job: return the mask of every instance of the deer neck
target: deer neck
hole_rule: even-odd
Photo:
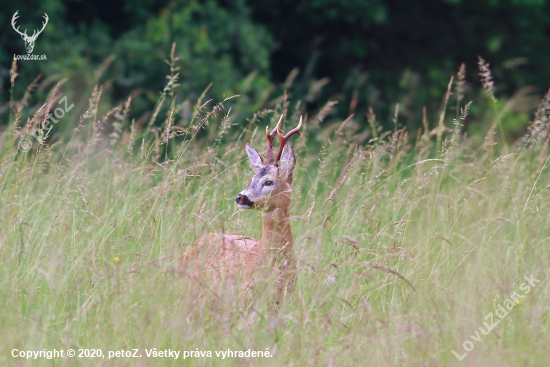
[[[292,249],[293,241],[289,219],[290,207],[290,196],[287,201],[286,199],[284,205],[272,210],[263,213],[262,224],[262,237],[260,241],[262,252],[264,252],[278,256],[287,254]]]

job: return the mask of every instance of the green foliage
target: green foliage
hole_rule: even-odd
[[[531,85],[537,87],[540,95],[548,88],[550,69],[546,61],[550,56],[546,43],[546,35],[550,26],[550,3],[544,0],[528,1],[441,1],[437,0],[415,1],[396,0],[388,1],[371,0],[351,1],[336,1],[328,0],[270,1],[254,2],[254,19],[268,26],[280,47],[274,51],[272,68],[275,80],[283,80],[293,67],[297,67],[315,78],[330,77],[331,82],[324,90],[323,99],[338,95],[340,116],[345,117],[355,95],[358,101],[354,112],[360,115],[366,113],[368,106],[375,107],[385,127],[391,127],[395,104],[400,102],[400,110],[406,118],[407,126],[414,129],[421,125],[422,105],[435,113],[441,105],[434,98],[443,94],[452,74],[462,62],[466,63],[469,80],[477,80],[477,56],[481,55],[491,62],[499,95],[506,98],[522,87]]]
[[[51,137],[26,153],[17,147],[30,128],[18,119],[0,137],[0,256],[0,364],[46,366],[65,363],[62,359],[25,361],[11,356],[13,349],[30,351],[100,348],[107,357],[109,351],[139,349],[140,358],[72,358],[70,366],[152,366],[240,366],[244,364],[272,366],[358,366],[443,366],[460,365],[452,352],[464,353],[463,342],[470,339],[474,346],[462,362],[480,365],[548,366],[548,352],[539,346],[550,344],[549,293],[545,289],[550,267],[550,200],[550,169],[548,151],[550,95],[539,109],[528,135],[519,143],[508,146],[497,145],[491,132],[479,143],[457,130],[425,131],[412,146],[403,129],[391,132],[377,131],[375,117],[370,116],[372,130],[365,130],[354,119],[319,122],[322,111],[306,119],[302,136],[292,139],[298,162],[293,182],[291,223],[298,266],[296,290],[286,297],[275,314],[272,294],[276,278],[270,265],[243,306],[230,286],[208,284],[179,261],[186,246],[209,232],[233,233],[260,238],[260,212],[238,210],[233,197],[247,186],[252,173],[247,164],[243,144],[250,141],[260,152],[265,145],[264,126],[274,126],[280,111],[261,111],[245,127],[231,128],[233,98],[214,105],[192,100],[191,119],[178,122],[179,136],[170,134],[177,105],[170,108],[166,118],[159,118],[160,129],[129,125],[127,108],[108,110],[96,89],[90,97],[86,113],[67,124],[80,126],[68,138]],[[146,358],[144,348],[176,351],[267,350],[274,355],[268,359],[228,359],[195,357],[184,360]],[[514,294],[525,295],[488,336],[477,332],[480,341],[472,340],[487,315],[497,307]],[[542,281],[527,294],[520,288],[526,275]],[[303,112],[304,103],[287,107],[287,123]],[[453,113],[441,117],[441,126],[452,126]],[[13,107],[34,110],[17,100]],[[283,106],[288,106],[285,96],[278,96]],[[507,111],[498,120],[507,121]]]
[[[115,2],[109,11],[119,14],[123,21],[124,27],[119,25],[118,19],[101,19],[111,15],[103,13],[101,4],[73,4],[52,0],[38,7],[30,5],[19,10],[22,20],[29,24],[40,24],[39,18],[42,12],[48,13],[50,21],[44,32],[37,40],[35,54],[48,54],[48,62],[20,62],[19,67],[22,78],[17,85],[26,86],[38,74],[68,78],[69,88],[73,90],[75,99],[87,94],[91,90],[82,90],[81,86],[100,82],[109,84],[108,92],[115,100],[124,99],[133,92],[142,90],[136,94],[134,111],[141,114],[151,109],[158,96],[165,73],[165,63],[172,43],[176,42],[180,71],[179,81],[181,98],[197,97],[209,84],[213,84],[208,96],[220,99],[224,95],[237,94],[235,90],[250,76],[247,87],[250,92],[265,89],[269,79],[269,50],[272,44],[271,38],[261,26],[251,22],[246,6],[240,1],[225,7],[213,0],[201,2],[175,1],[160,6],[152,2]],[[6,72],[11,64],[11,55],[24,53],[22,39],[10,27],[4,40],[5,45],[0,52],[0,60]],[[0,20],[7,24],[17,7],[13,5],[6,9]],[[6,99],[10,79],[3,79],[3,95]],[[90,19],[77,5],[84,7],[97,17]],[[75,14],[89,21],[79,22],[71,18]],[[22,95],[24,89],[18,89],[18,95]],[[105,71],[97,73],[98,68]]]
[[[295,67],[301,71],[293,82],[292,98],[307,100],[310,108],[319,108],[307,98],[314,84],[328,76],[330,81],[316,91],[318,101],[335,100],[339,102],[335,113],[344,119],[352,112],[361,117],[373,106],[382,126],[392,128],[396,102],[400,105],[400,123],[414,130],[421,126],[422,107],[427,106],[429,120],[435,120],[440,107],[436,97],[443,94],[450,78],[460,63],[465,62],[469,81],[477,80],[477,56],[482,54],[491,64],[499,98],[507,99],[524,86],[535,86],[539,95],[546,89],[550,74],[545,35],[550,25],[550,4],[544,0],[423,1],[381,0],[342,1],[326,0],[239,1],[229,2],[218,0],[137,1],[115,0],[107,6],[94,2],[50,0],[6,4],[0,16],[0,22],[5,25],[0,42],[0,69],[1,98],[5,101],[10,97],[8,72],[13,54],[24,53],[22,40],[9,26],[11,15],[19,9],[21,27],[31,29],[40,24],[43,11],[49,14],[50,22],[37,41],[35,54],[48,54],[48,62],[20,62],[20,78],[15,96],[22,96],[25,87],[39,74],[52,81],[66,78],[68,93],[84,107],[91,84],[105,84],[104,93],[115,105],[133,95],[133,115],[138,119],[152,110],[162,87],[163,67],[172,43],[176,42],[180,68],[178,100],[194,99],[213,82],[206,98],[223,99],[224,95],[243,95],[238,110],[249,114],[260,108],[271,108],[272,92],[287,87],[283,83]],[[479,94],[469,88],[466,98],[475,99]],[[241,123],[246,116],[238,115],[237,120]],[[358,122],[368,127],[366,118]],[[532,105],[521,113],[532,112]],[[8,119],[1,115],[1,125]],[[524,120],[518,131],[527,126]],[[472,133],[484,133],[483,128]]]
[[[24,30],[40,23],[41,12],[48,12],[50,23],[35,45],[35,54],[47,53],[49,62],[21,62],[12,70],[11,53],[22,53],[22,40],[6,25],[0,40],[2,99],[0,106],[0,312],[0,365],[48,366],[66,363],[78,366],[115,365],[199,365],[334,366],[459,365],[452,351],[463,354],[463,345],[487,320],[483,318],[520,288],[524,275],[546,280],[550,267],[549,135],[550,94],[542,101],[526,135],[523,131],[539,98],[535,89],[515,85],[546,83],[544,36],[548,3],[539,1],[335,1],[331,0],[259,2],[115,0],[110,4],[75,1],[45,0],[6,5],[0,17],[5,25],[18,8]],[[274,315],[272,294],[276,278],[268,267],[245,305],[239,303],[231,287],[212,287],[180,264],[182,251],[199,237],[215,230],[260,238],[260,212],[237,210],[233,197],[248,185],[250,177],[243,145],[249,141],[261,152],[266,125],[272,127],[283,112],[285,125],[306,117],[302,136],[292,139],[298,162],[293,182],[291,223],[298,266],[296,290],[285,298]],[[482,336],[462,364],[549,366],[545,345],[550,343],[549,293],[542,286],[519,301],[491,335]],[[11,357],[12,349],[36,350],[98,348],[104,351],[150,348],[181,350],[271,350],[271,359],[120,359],[107,362],[89,358],[25,361]],[[32,136],[63,96],[76,106],[38,143]],[[489,95],[478,87],[477,54],[483,54],[493,65],[484,67],[483,84]],[[466,58],[468,73],[455,71]],[[39,72],[44,76],[36,85],[30,85]],[[419,117],[426,104],[426,119]]]
[[[184,5],[177,4],[162,10],[158,17],[149,19],[146,23],[137,27],[119,39],[117,49],[121,50],[122,57],[118,58],[115,70],[130,80],[125,87],[127,91],[140,87],[145,80],[162,80],[165,68],[161,67],[151,70],[151,65],[162,65],[167,51],[173,42],[177,43],[177,55],[179,59],[181,89],[184,96],[201,91],[213,82],[214,97],[220,98],[223,94],[230,95],[238,94],[235,89],[246,76],[254,72],[260,72],[254,80],[255,85],[266,86],[268,74],[268,52],[271,42],[269,37],[262,28],[251,23],[247,16],[246,9],[241,5],[228,10],[211,0],[203,3],[192,2]]]

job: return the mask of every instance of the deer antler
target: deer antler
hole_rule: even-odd
[[[19,30],[19,26],[16,27],[16,20],[19,16],[17,11],[16,11],[12,18],[11,24],[14,30],[18,33],[26,40],[35,40],[38,36],[45,28],[47,24],[49,19],[48,14],[44,13],[45,22],[43,22],[43,26],[41,30],[37,32],[37,30],[34,30],[33,35],[29,37],[26,33],[26,28],[24,32],[20,32]]]
[[[24,33],[19,31],[19,26],[16,27],[16,20],[19,16],[18,15],[18,11],[16,11],[12,18],[11,24],[14,30],[22,36],[24,37],[28,37],[27,33],[26,35],[26,29]]]
[[[267,152],[267,165],[272,164],[277,162],[273,162],[273,140],[275,135],[278,131],[284,115],[281,115],[279,121],[274,129],[273,129],[270,134],[268,127],[266,126],[267,143],[268,147]]]
[[[280,146],[275,162],[276,163],[280,160],[282,153],[284,147],[290,136],[296,134],[300,135],[300,129],[302,125],[302,115],[300,118],[299,125],[295,128],[289,131],[287,134],[283,135],[285,133],[280,129],[279,124],[280,126],[280,121],[276,128],[277,129],[277,133],[280,139]]]
[[[36,30],[34,30],[33,35],[29,38],[36,39],[40,33],[44,30],[48,22],[49,18],[47,14],[45,12],[44,14],[45,22],[43,22],[43,26],[41,30],[36,33]]]

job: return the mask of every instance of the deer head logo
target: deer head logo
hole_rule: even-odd
[[[45,21],[40,31],[34,30],[32,36],[28,36],[26,33],[27,29],[23,32],[19,31],[19,26],[16,27],[16,20],[19,16],[18,15],[18,10],[13,16],[11,23],[14,30],[21,35],[25,43],[25,47],[28,54],[32,53],[36,40],[39,34],[43,31],[47,24],[49,19],[46,13],[44,13],[44,17]]]

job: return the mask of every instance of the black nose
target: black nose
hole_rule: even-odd
[[[236,196],[236,202],[239,204],[250,206],[252,206],[254,203],[245,195],[240,194]]]

